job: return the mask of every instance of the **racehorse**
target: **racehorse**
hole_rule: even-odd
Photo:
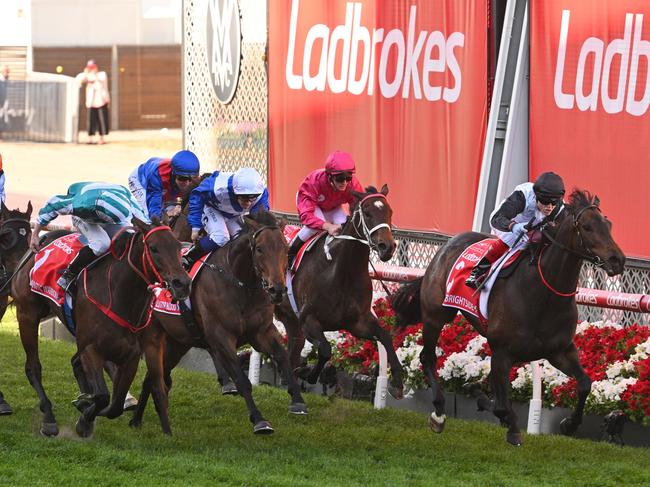
[[[19,209],[9,210],[2,202],[0,213],[0,274],[3,278],[0,281],[3,287],[0,291],[0,320],[2,319],[7,309],[10,290],[9,280],[13,274],[21,258],[29,248],[29,242],[31,238],[31,232],[30,219],[32,211],[31,200],[28,204],[26,212],[22,213]],[[0,415],[12,414],[12,409],[4,399],[2,392],[0,390]]]
[[[573,340],[578,320],[575,292],[582,264],[585,259],[604,269],[610,277],[623,273],[625,257],[611,235],[611,224],[601,213],[598,199],[585,191],[576,190],[570,195],[569,203],[561,214],[556,227],[543,230],[544,241],[535,256],[535,265],[519,264],[507,279],[497,279],[491,291],[488,303],[488,329],[483,328],[478,319],[467,313],[463,313],[465,317],[479,333],[486,337],[492,352],[490,382],[495,399],[492,404],[484,395],[479,397],[479,409],[490,409],[508,429],[506,439],[512,445],[521,445],[522,437],[508,395],[509,373],[513,364],[546,358],[554,367],[577,380],[578,401],[574,412],[562,421],[561,429],[564,434],[574,434],[582,421],[584,405],[592,384],[580,363]],[[429,420],[432,430],[439,433],[443,431],[445,419],[444,396],[435,376],[436,368],[436,346],[441,330],[457,313],[457,309],[442,306],[445,295],[446,280],[459,255],[470,245],[489,236],[481,233],[467,232],[456,236],[437,252],[422,278],[402,286],[393,299],[393,306],[402,325],[423,321],[423,349],[420,356],[425,375],[432,389],[434,410]]]
[[[147,287],[155,281],[168,288],[176,299],[183,299],[189,294],[190,278],[181,266],[180,245],[167,226],[160,226],[154,218],[154,225],[149,225],[134,218],[136,233],[122,232],[114,238],[110,253],[99,259],[81,274],[73,293],[75,303],[73,313],[76,326],[77,352],[72,360],[73,370],[82,393],[76,405],[83,412],[76,425],[76,432],[83,437],[91,435],[96,415],[115,417],[121,414],[126,394],[136,372],[140,356],[144,352],[147,365],[153,367],[162,360],[162,339],[146,331],[142,334],[147,340],[135,333],[146,317],[150,301]],[[39,405],[43,415],[40,432],[46,436],[58,435],[58,428],[51,404],[42,385],[42,370],[38,352],[38,327],[41,320],[53,314],[65,321],[61,308],[48,299],[30,291],[30,271],[34,265],[34,257],[30,257],[26,265],[19,270],[12,282],[12,294],[16,308],[21,340],[26,354],[25,373],[39,396]],[[113,379],[113,401],[108,409],[109,395],[103,376],[103,368],[108,359],[117,366]]]
[[[206,258],[204,266],[195,279],[192,286],[191,302],[197,327],[207,349],[215,362],[223,365],[228,375],[234,379],[238,392],[245,399],[254,433],[261,434],[274,433],[271,424],[264,418],[254,402],[251,383],[242,370],[236,351],[239,346],[249,343],[257,350],[271,355],[281,371],[291,397],[289,413],[306,414],[307,410],[280,335],[273,322],[274,304],[280,302],[286,291],[284,280],[286,272],[288,247],[281,228],[273,215],[264,210],[243,218],[245,224],[238,236]],[[170,337],[165,354],[164,379],[171,388],[170,372],[190,348],[197,345],[195,339],[179,316],[155,312],[155,319]],[[130,424],[135,427],[140,426],[151,383],[163,382],[163,375],[155,376],[150,369],[144,381],[137,409]]]
[[[331,347],[323,332],[346,329],[356,337],[379,341],[386,349],[392,373],[390,393],[398,399],[403,396],[402,367],[395,353],[389,332],[381,327],[378,320],[371,312],[372,285],[368,270],[371,249],[375,250],[382,261],[388,261],[392,256],[396,247],[391,228],[392,210],[387,200],[388,188],[385,184],[379,192],[373,186],[366,188],[366,193],[352,192],[357,200],[351,209],[351,215],[343,227],[340,235],[333,238],[321,238],[310,251],[303,254],[302,260],[292,279],[293,294],[298,311],[298,317],[287,297],[276,309],[276,317],[285,324],[289,340],[289,350],[292,366],[296,369],[300,364],[300,355],[306,338],[318,349],[318,361],[315,366],[302,369],[301,375],[311,384],[316,382],[327,361],[331,358]]]

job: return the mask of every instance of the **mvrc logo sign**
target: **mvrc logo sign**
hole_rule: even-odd
[[[229,103],[235,95],[240,70],[241,54],[241,32],[239,8],[236,0],[208,0],[207,30],[207,43],[208,65],[214,90],[218,100],[224,104]]]

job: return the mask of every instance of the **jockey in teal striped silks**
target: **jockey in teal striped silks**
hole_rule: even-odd
[[[30,247],[36,253],[39,249],[39,231],[60,215],[71,215],[73,226],[88,240],[88,245],[81,250],[57,282],[64,290],[73,282],[84,267],[109,249],[112,237],[123,227],[130,225],[132,216],[149,224],[148,218],[127,188],[116,184],[95,182],[80,182],[71,185],[66,195],[54,195],[39,212],[36,225],[33,231]]]

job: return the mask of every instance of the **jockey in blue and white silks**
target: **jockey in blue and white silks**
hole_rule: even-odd
[[[87,239],[88,243],[70,264],[58,281],[59,285],[65,289],[74,281],[81,270],[97,256],[101,255],[109,249],[112,237],[122,228],[131,224],[131,218],[135,217],[144,222],[149,223],[149,219],[126,187],[115,184],[98,182],[81,182],[70,185],[66,194],[53,196],[39,212],[29,247],[36,253],[39,249],[39,231],[61,215],[71,215],[73,226]]]
[[[254,168],[242,168],[233,173],[216,171],[191,192],[189,200],[189,209],[188,222],[192,229],[192,239],[194,246],[185,257],[185,263],[189,266],[203,255],[225,245],[230,239],[238,234],[241,228],[239,217],[245,214],[254,213],[261,208],[269,210],[268,191],[259,173]],[[203,227],[207,235],[198,240],[199,232]]]
[[[528,242],[528,234],[527,224],[532,220],[533,227],[543,220],[552,221],[559,215],[563,205],[562,199],[565,193],[564,183],[560,176],[552,172],[545,172],[540,175],[534,183],[528,182],[518,185],[508,197],[500,203],[490,216],[490,222],[493,234],[498,236],[482,258],[474,267],[469,277],[466,281],[466,285],[475,289],[480,286],[492,264],[513,247],[522,249]]]
[[[171,203],[176,203],[177,198],[186,196],[192,189],[194,180],[198,177],[200,170],[200,161],[193,152],[186,150],[178,151],[171,159],[155,157],[151,158],[136,168],[130,175],[128,181],[129,189],[148,216],[162,218],[163,209]]]

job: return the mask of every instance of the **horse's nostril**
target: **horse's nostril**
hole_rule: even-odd
[[[177,289],[181,289],[185,287],[187,285],[180,279],[176,278],[172,280],[172,286]]]

